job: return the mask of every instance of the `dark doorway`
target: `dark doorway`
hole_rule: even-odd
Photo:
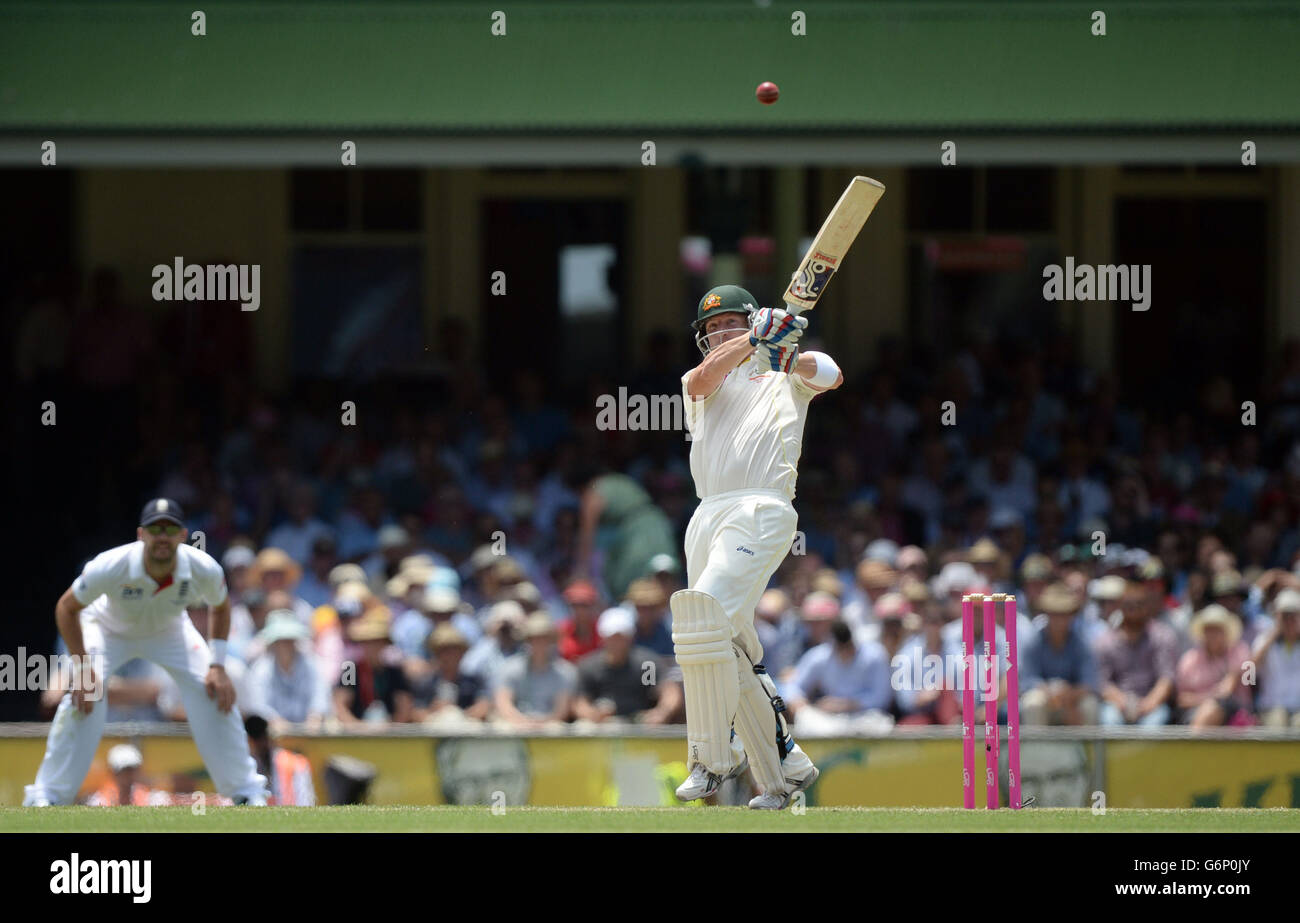
[[[1148,311],[1133,311],[1128,304],[1115,305],[1114,342],[1121,385],[1126,393],[1143,393],[1166,408],[1185,408],[1208,380],[1219,375],[1228,377],[1238,394],[1255,392],[1266,364],[1264,352],[1267,314],[1267,204],[1263,199],[1143,198],[1117,200],[1115,212],[1115,263],[1151,265],[1151,303]]]
[[[625,206],[621,200],[516,200],[492,199],[482,202],[483,252],[481,312],[483,317],[482,360],[491,380],[508,381],[513,369],[532,368],[549,381],[571,386],[593,372],[614,372],[624,360],[622,314],[625,298]],[[492,295],[490,279],[497,270],[505,273],[506,295]]]

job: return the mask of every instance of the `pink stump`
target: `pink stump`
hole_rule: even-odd
[[[962,597],[962,659],[960,672],[962,697],[963,793],[963,806],[967,809],[975,809],[975,791],[974,782],[975,756],[973,730],[975,707],[974,689],[976,672],[974,668],[974,618],[972,597],[967,595]]]
[[[985,659],[984,688],[984,711],[985,715],[984,730],[987,809],[999,808],[998,771],[1000,754],[998,734],[998,656],[996,638],[995,602],[991,595],[983,596],[983,643]]]
[[[1022,805],[1020,767],[1020,731],[1018,690],[1017,600],[1013,594],[1007,594],[1004,604],[1004,629],[1007,641],[1007,689],[1009,768],[1009,801],[1011,809],[1020,809]]]

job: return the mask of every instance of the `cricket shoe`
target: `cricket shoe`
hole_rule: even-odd
[[[801,779],[785,779],[788,787],[784,792],[763,793],[750,800],[748,807],[757,810],[783,810],[788,807],[794,795],[809,788],[816,780],[821,772],[815,766]]]
[[[747,755],[742,757],[741,762],[724,775],[714,774],[701,764],[695,764],[689,776],[676,790],[676,797],[683,802],[689,802],[708,797],[716,793],[723,782],[738,777],[747,771],[749,763]]]

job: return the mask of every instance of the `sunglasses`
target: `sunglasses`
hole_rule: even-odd
[[[181,526],[174,523],[153,523],[144,528],[150,534],[156,536],[165,534],[169,536],[177,535],[181,530]]]

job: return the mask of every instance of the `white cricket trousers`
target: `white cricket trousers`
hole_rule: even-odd
[[[81,625],[87,653],[103,655],[104,681],[127,662],[138,657],[163,667],[176,682],[196,746],[219,793],[235,799],[265,796],[268,781],[257,772],[237,705],[223,715],[203,685],[211,657],[206,641],[183,613],[166,632],[143,638],[126,638],[105,632],[93,618],[82,618]],[[107,704],[102,696],[87,716],[73,706],[70,693],[64,694],[50,728],[45,753],[34,784],[25,787],[25,804],[44,798],[52,804],[72,805],[89,769],[105,729]]]
[[[771,577],[790,550],[797,523],[797,515],[789,499],[780,491],[764,489],[745,489],[718,494],[701,501],[688,525],[685,543],[688,587],[709,594],[720,603],[732,627],[733,639],[755,665],[761,663],[763,652],[754,625],[755,608]]]

